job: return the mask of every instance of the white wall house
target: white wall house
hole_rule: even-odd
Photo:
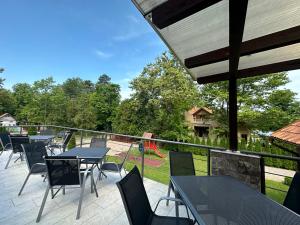
[[[0,116],[0,125],[5,126],[14,126],[16,125],[16,121],[14,117],[13,117],[8,113],[4,113],[4,114]]]

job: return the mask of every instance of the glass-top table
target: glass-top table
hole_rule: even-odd
[[[275,224],[290,225],[300,224],[300,216],[285,207],[281,205],[243,183],[235,179],[228,176],[172,176],[171,180],[176,190],[180,195],[187,206],[191,211],[195,218],[198,224],[221,225],[225,224],[236,225],[248,224],[255,225],[271,225]]]
[[[81,159],[100,159],[104,158],[109,149],[110,148],[100,147],[95,148],[83,147],[76,147],[74,148],[73,148],[60,154],[60,156],[76,156]]]
[[[53,135],[31,135],[29,136],[30,140],[35,141],[48,141],[53,139],[56,137]]]

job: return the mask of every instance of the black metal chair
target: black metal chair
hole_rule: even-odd
[[[32,175],[46,175],[47,171],[47,169],[44,161],[44,157],[47,156],[47,151],[45,147],[45,143],[43,142],[33,142],[35,143],[28,144],[24,144],[20,145],[22,146],[25,157],[29,171],[29,172],[20,190],[18,195],[20,196],[31,174]]]
[[[294,176],[292,181],[285,199],[283,205],[293,211],[299,215],[300,215],[300,171],[297,171],[295,175]]]
[[[73,134],[73,132],[71,129],[70,131],[66,131],[64,134],[63,141],[60,143],[50,143],[52,144],[48,145],[48,149],[51,151],[52,155],[54,154],[54,150],[57,149],[58,149],[62,152],[64,152],[66,149],[70,141]]]
[[[141,176],[137,167],[136,166],[120,181],[116,183],[119,189],[126,212],[130,225],[169,225],[173,224],[182,225],[191,225],[195,223],[189,218],[170,217],[164,216],[159,216],[155,214],[155,212],[159,204],[163,200],[167,200],[177,201],[183,203],[181,200],[173,198],[167,198],[165,197],[160,199],[157,204],[154,211],[152,211],[143,183]]]
[[[0,133],[0,140],[1,148],[0,157],[4,151],[12,150],[12,146],[11,141],[9,134],[10,133]]]
[[[90,148],[106,148],[107,146],[107,141],[106,136],[102,138],[93,137],[91,140],[90,144]],[[80,163],[85,164],[94,164],[99,165],[97,164],[102,162],[102,159],[85,159]]]
[[[11,160],[13,155],[16,154],[20,154],[20,156],[13,162],[15,162],[20,159],[23,160],[23,147],[22,149],[21,144],[26,144],[30,143],[29,137],[28,136],[18,135],[12,135],[14,136],[10,136],[12,147],[12,151],[6,164],[5,169],[7,169]]]
[[[122,179],[122,175],[121,173],[123,168],[126,175],[126,170],[124,168],[125,163],[133,146],[133,144],[131,144],[126,154],[120,163],[112,162],[106,162],[102,163],[100,170],[99,178],[101,179],[101,176],[102,174],[106,175],[102,172],[110,172],[119,173],[119,174]]]
[[[41,129],[39,132],[40,135],[55,135],[55,131],[52,129]]]
[[[54,156],[46,156],[45,161],[47,168],[48,185],[45,192],[44,196],[38,215],[36,222],[39,222],[49,193],[49,190],[58,189],[52,196],[52,200],[62,188],[64,193],[65,187],[69,186],[70,187],[80,187],[81,189],[76,219],[79,219],[82,202],[86,180],[88,176],[91,178],[91,192],[95,191],[97,198],[98,194],[93,176],[93,169],[88,168],[84,170],[80,170],[80,160],[76,157]]]
[[[173,176],[194,176],[195,174],[195,169],[194,164],[193,157],[192,153],[188,152],[176,152],[170,151],[169,153],[170,171],[170,175]],[[168,193],[167,195],[169,198],[170,194],[171,189],[174,193],[174,187],[171,181],[169,182]],[[175,194],[176,198],[180,198],[180,197],[175,191]],[[167,200],[166,205],[168,205],[169,201],[168,202]]]

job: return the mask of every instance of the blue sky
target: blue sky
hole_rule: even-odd
[[[50,0],[46,1],[36,0],[1,0],[0,26],[1,31],[0,40],[0,67],[4,67],[6,71],[1,76],[5,78],[5,87],[10,88],[16,83],[21,82],[31,83],[36,80],[51,76],[59,83],[70,77],[78,76],[84,79],[96,80],[100,74],[105,73],[111,76],[113,81],[121,85],[123,97],[127,97],[129,93],[128,82],[140,73],[145,65],[151,62],[158,56],[167,49],[162,42],[133,5],[130,0],[91,0],[87,1],[79,0]],[[287,86],[300,94],[300,71],[293,71],[290,76],[293,82]]]

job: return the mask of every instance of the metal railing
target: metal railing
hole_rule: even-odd
[[[185,148],[189,147],[194,149],[193,153],[197,155],[202,155],[202,157],[195,157],[194,160],[203,162],[202,164],[206,162],[206,171],[200,168],[200,169],[196,167],[196,173],[210,175],[211,171],[211,163],[210,154],[211,150],[219,150],[224,151],[227,149],[219,147],[202,145],[201,144],[189,143],[178,141],[173,141],[161,139],[153,138],[147,138],[138,136],[122,134],[110,132],[99,131],[77,128],[67,127],[63,126],[49,125],[19,125],[21,134],[26,128],[32,127],[45,128],[51,128],[57,130],[70,130],[74,131],[79,138],[79,145],[81,146],[85,145],[84,140],[87,134],[92,135],[106,135],[108,140],[114,141],[114,137],[123,138],[122,142],[116,140],[115,142],[119,147],[113,150],[115,155],[122,154],[123,151],[116,150],[122,145],[126,147],[127,145],[123,143],[124,141],[137,142],[142,144],[147,141],[159,143],[162,145],[170,145],[177,146],[177,151],[180,147]],[[282,155],[278,155],[261,152],[243,151],[239,151],[244,154],[255,155],[260,156],[263,160],[268,158],[277,159],[288,160],[296,162],[300,165],[300,157],[295,157]],[[140,154],[139,159],[135,154],[134,158],[138,158],[137,162],[140,163],[142,177],[146,176],[145,175],[145,168],[149,170],[155,170],[150,166],[145,165],[145,155],[148,152],[144,149],[140,151],[136,150],[136,154]],[[169,177],[169,172],[162,171],[159,168],[154,172],[164,177]],[[264,185],[264,189],[271,189],[282,192],[286,192],[287,191],[265,185],[265,181],[264,179],[261,184]],[[263,165],[262,177],[265,177],[265,174],[270,174],[283,177],[290,177],[283,175],[264,171],[264,167]],[[147,176],[151,178],[151,173],[147,174]],[[138,149],[138,146],[135,147]]]

